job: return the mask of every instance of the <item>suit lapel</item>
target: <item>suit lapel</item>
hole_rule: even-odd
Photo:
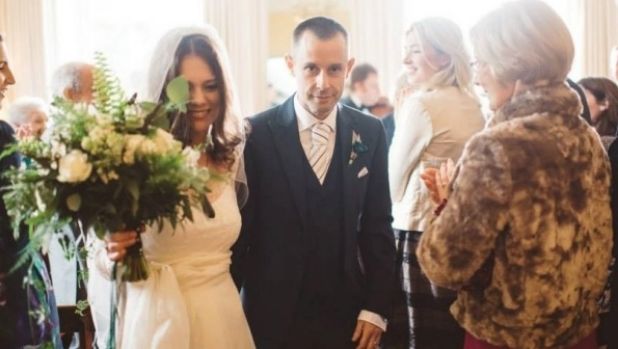
[[[298,126],[294,109],[293,95],[283,104],[275,118],[269,121],[269,126],[273,135],[273,140],[280,159],[282,167],[287,177],[289,186],[303,226],[306,227],[306,206],[303,169],[304,153],[300,141]]]

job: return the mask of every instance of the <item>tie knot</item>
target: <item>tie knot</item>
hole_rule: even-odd
[[[322,122],[317,122],[312,128],[312,140],[314,144],[327,144],[329,139],[329,137],[331,130],[330,126]]]

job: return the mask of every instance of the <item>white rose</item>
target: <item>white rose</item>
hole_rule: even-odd
[[[92,164],[88,162],[88,158],[87,155],[80,151],[75,149],[70,152],[59,160],[59,174],[57,178],[59,182],[74,183],[82,182],[90,176],[92,169]]]

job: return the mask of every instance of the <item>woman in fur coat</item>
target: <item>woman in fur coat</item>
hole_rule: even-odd
[[[573,60],[573,41],[563,21],[548,5],[538,0],[520,0],[507,3],[484,17],[470,32],[476,59],[474,64],[476,82],[485,90],[494,114],[487,129],[473,137],[466,146],[457,167],[442,166],[440,170],[428,170],[422,175],[438,205],[435,211],[437,216],[421,237],[417,254],[422,269],[435,284],[458,290],[458,298],[451,308],[452,315],[467,330],[465,348],[500,348],[525,349],[548,348],[596,348],[595,330],[599,322],[597,302],[605,285],[612,246],[612,221],[610,205],[610,164],[596,132],[579,117],[581,106],[577,96],[564,82]]]

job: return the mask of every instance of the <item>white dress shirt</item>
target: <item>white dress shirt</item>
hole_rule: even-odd
[[[304,152],[307,158],[309,158],[312,145],[311,130],[314,125],[319,122],[323,122],[332,128],[329,136],[326,155],[327,157],[327,169],[330,165],[334,152],[336,137],[336,124],[338,107],[335,107],[323,121],[318,119],[310,113],[301,105],[297,95],[294,96],[294,107],[297,118],[298,128],[300,137],[300,141]],[[366,310],[362,310],[357,319],[371,323],[385,331],[386,331],[387,324],[384,318],[378,314]]]

